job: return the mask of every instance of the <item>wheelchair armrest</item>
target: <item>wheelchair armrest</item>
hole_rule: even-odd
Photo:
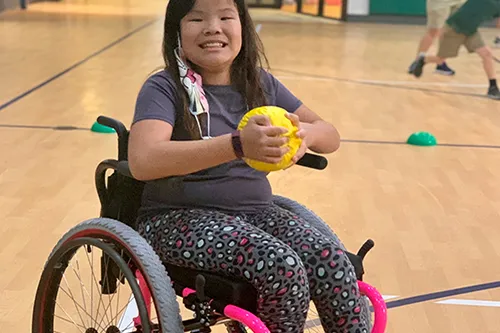
[[[131,173],[129,167],[128,161],[119,161],[111,159],[109,159],[102,161],[98,166],[98,167],[96,171],[96,175],[103,174],[106,170],[111,169],[116,171],[120,174],[127,177],[134,179],[135,179]]]
[[[116,131],[118,138],[118,160],[122,161],[127,159],[128,151],[128,140],[129,132],[125,125],[121,122],[115,119],[101,115],[97,118],[97,122],[102,125],[112,128]]]
[[[109,117],[103,116],[99,116],[96,121],[100,124],[114,129],[119,137],[122,137],[127,131],[127,129],[123,123],[115,119]]]
[[[119,145],[118,159],[123,162],[119,162],[114,168],[113,163],[107,165],[111,168],[118,171],[124,175],[129,177],[133,177],[128,169],[128,163],[123,161],[127,159],[128,136],[129,132],[123,123],[115,119],[101,115],[97,118],[97,122],[102,125],[107,126],[114,129],[118,135]],[[323,170],[327,167],[328,163],[327,159],[323,156],[309,153],[307,153],[295,164],[319,170]]]
[[[104,179],[104,175],[106,170],[111,169],[116,171],[120,174],[129,178],[135,179],[131,173],[128,161],[120,161],[112,159],[108,159],[101,162],[98,166],[96,172],[96,179],[100,178]],[[322,156],[308,153],[306,153],[296,164],[303,166],[321,170],[325,168],[328,163],[327,159]]]
[[[130,172],[128,161],[122,161],[118,162],[117,170],[121,175],[134,179],[135,179],[131,173],[131,170]]]
[[[322,170],[326,168],[328,164],[328,160],[324,157],[323,156],[309,153],[305,153],[303,157],[296,163],[298,165],[315,169]]]
[[[106,207],[109,203],[109,200],[107,195],[106,180],[106,171],[110,169],[116,171],[120,174],[131,179],[135,179],[131,173],[128,165],[128,161],[121,161],[109,159],[100,162],[95,171],[95,184],[96,188],[102,207]]]
[[[325,169],[328,163],[327,159],[325,157],[318,155],[306,153],[296,164],[302,166],[311,168],[321,170]],[[128,161],[114,161],[112,164],[112,168],[117,171],[121,174],[130,178],[134,178],[129,169]]]
[[[122,175],[130,178],[135,179],[131,173],[129,166],[128,161],[120,161],[108,159],[101,162],[98,168],[101,169],[101,172],[107,169],[112,169],[116,171]],[[296,164],[302,166],[321,170],[325,168],[328,163],[327,159],[322,156],[313,154],[306,153]],[[97,173],[100,173],[99,169]]]

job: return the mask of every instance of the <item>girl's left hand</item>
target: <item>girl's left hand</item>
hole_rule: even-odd
[[[287,169],[292,166],[299,160],[303,157],[307,150],[308,149],[306,135],[307,137],[307,131],[303,128],[301,128],[300,123],[299,117],[296,115],[292,113],[287,113],[286,116],[292,123],[292,124],[298,128],[298,130],[296,133],[297,136],[302,139],[302,141],[301,145],[295,155],[292,159],[292,163],[289,167],[285,168]]]

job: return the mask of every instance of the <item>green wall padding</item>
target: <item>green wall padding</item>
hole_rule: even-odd
[[[425,15],[426,11],[426,0],[370,0],[370,14],[397,15],[411,15],[420,16]]]

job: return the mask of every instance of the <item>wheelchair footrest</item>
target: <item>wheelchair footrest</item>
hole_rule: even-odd
[[[177,284],[185,288],[190,288],[196,291],[196,284],[197,276],[201,275],[205,280],[204,290],[199,294],[214,298],[221,302],[239,307],[251,312],[255,313],[257,302],[257,292],[251,284],[245,281],[232,277],[227,277],[222,275],[205,272],[173,265],[166,265],[168,273],[175,286]],[[177,294],[179,294],[179,290],[175,287]]]

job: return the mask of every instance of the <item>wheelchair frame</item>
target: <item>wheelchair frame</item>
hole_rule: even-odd
[[[135,222],[140,204],[144,182],[134,179],[128,167],[128,140],[129,132],[122,122],[101,115],[97,120],[100,124],[113,128],[118,136],[118,159],[107,159],[99,163],[95,171],[95,185],[101,205],[100,217],[114,219],[136,230]],[[244,325],[248,327],[255,333],[266,333],[271,332],[254,313],[219,299],[210,298],[205,295],[205,276],[209,277],[213,274],[199,273],[193,269],[195,276],[190,279],[192,285],[185,285],[187,280],[180,282],[170,275],[172,286],[176,295],[182,297],[184,305],[195,313],[195,318],[187,320],[182,319],[183,331],[211,332],[210,327],[221,323],[225,324],[231,333],[245,333]],[[368,284],[362,281],[363,273],[362,261],[367,252],[374,246],[373,241],[369,240],[362,247],[356,255],[348,252],[348,256],[355,268],[361,294],[366,295],[372,304],[375,315],[372,333],[384,333],[387,321],[387,310],[385,302],[377,290]],[[321,170],[327,167],[327,160],[321,156],[308,153],[296,164]],[[151,293],[141,272],[137,270],[134,274],[136,278],[145,303],[148,317],[151,312]],[[101,272],[101,293],[106,294],[114,293],[116,284],[109,281],[104,281],[103,277],[116,280],[120,278],[108,272]],[[135,327],[140,333],[142,325],[140,315],[133,319]],[[115,171],[106,179],[106,173],[109,169]],[[170,265],[166,265],[167,273],[171,275]],[[152,332],[159,332],[156,327]],[[110,259],[103,256],[101,260]]]

